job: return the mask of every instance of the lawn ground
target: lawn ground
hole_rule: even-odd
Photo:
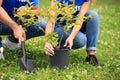
[[[35,68],[35,73],[31,74],[23,72],[19,67],[18,62],[18,55],[19,57],[22,53],[21,50],[9,51],[4,45],[4,50],[5,60],[0,60],[0,80],[120,80],[120,9],[119,4],[120,6],[120,0],[97,0],[97,1],[96,5],[94,5],[90,8],[95,10],[99,13],[100,19],[100,27],[99,38],[97,48],[96,56],[98,57],[99,61],[103,66],[101,67],[97,67],[91,66],[91,65],[84,62],[84,60],[86,56],[85,48],[75,50],[71,50],[70,52],[69,59],[69,64],[68,69],[67,69],[63,71],[55,69],[51,69],[50,66],[49,61],[49,57],[45,55],[44,51],[43,50],[43,43],[44,39],[43,37],[39,37],[31,39],[27,41],[26,42],[27,55],[32,58]],[[41,0],[41,6],[48,6],[50,0]]]

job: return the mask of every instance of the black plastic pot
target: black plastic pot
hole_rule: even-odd
[[[54,68],[64,69],[67,68],[68,64],[69,53],[69,49],[67,48],[62,48],[60,49],[54,49],[55,54],[52,56],[50,56],[50,65]]]

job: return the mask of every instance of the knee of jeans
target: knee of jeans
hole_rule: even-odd
[[[87,40],[86,36],[82,36],[82,37],[77,38],[77,41],[74,41],[74,44],[72,48],[74,49],[81,48],[84,46],[85,46]]]
[[[88,38],[84,37],[80,39],[78,43],[79,47],[80,48],[84,46],[85,46],[87,39]]]
[[[93,18],[98,19],[99,17],[98,13],[94,10],[89,10],[86,14],[85,16],[94,15],[90,18]]]

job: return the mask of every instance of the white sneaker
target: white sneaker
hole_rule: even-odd
[[[0,49],[0,59],[3,59],[4,60],[3,50],[4,50],[2,46]]]
[[[15,49],[19,48],[18,44],[10,41],[8,37],[3,41],[3,43],[4,45],[11,50],[15,50]]]

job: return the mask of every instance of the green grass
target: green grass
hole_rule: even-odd
[[[68,69],[64,70],[64,71],[53,69],[50,68],[49,59],[49,57],[45,55],[44,51],[43,50],[43,38],[38,37],[36,38],[31,39],[27,41],[26,42],[27,55],[32,58],[35,68],[35,73],[31,74],[26,73],[22,71],[19,67],[18,62],[18,55],[19,57],[22,53],[21,50],[9,51],[5,46],[4,52],[5,58],[4,62],[3,60],[0,60],[0,80],[120,80],[120,18],[119,20],[120,14],[120,9],[119,5],[120,1],[110,0],[104,1],[106,0],[97,0],[97,4],[91,7],[91,8],[96,10],[99,13],[100,17],[100,27],[99,38],[97,47],[98,47],[96,54],[98,58],[100,63],[104,65],[101,68],[92,66],[89,64],[84,63],[84,60],[86,56],[86,53],[84,48],[75,50],[71,50],[70,53],[69,60],[69,64]],[[46,0],[41,0],[41,5],[43,5],[47,6],[49,0],[45,1]]]
[[[50,2],[51,0],[44,1],[46,0],[40,0],[40,4],[42,7],[45,6],[50,6]]]

